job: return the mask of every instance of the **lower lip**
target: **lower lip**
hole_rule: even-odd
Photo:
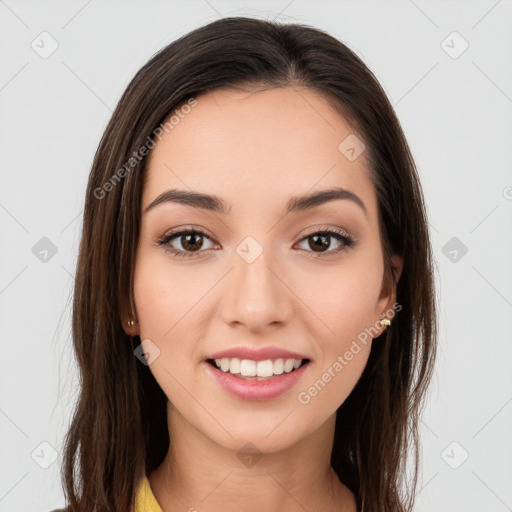
[[[226,391],[239,399],[261,401],[272,399],[284,393],[297,384],[309,366],[310,362],[305,363],[297,369],[289,373],[284,373],[267,380],[247,380],[239,378],[228,372],[223,372],[207,362],[204,362],[208,371]]]

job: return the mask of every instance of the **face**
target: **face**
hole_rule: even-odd
[[[142,223],[135,268],[134,299],[138,324],[128,333],[139,335],[147,352],[156,358],[148,366],[170,402],[170,412],[219,444],[235,450],[249,440],[262,452],[285,449],[305,438],[330,420],[356,384],[367,362],[373,338],[360,335],[372,326],[374,334],[381,315],[394,304],[394,290],[382,289],[384,269],[375,190],[370,180],[364,151],[357,159],[349,158],[338,147],[354,131],[320,94],[304,88],[282,88],[256,92],[220,90],[197,97],[197,104],[157,141],[148,158],[142,204]],[[214,368],[210,356],[240,348],[256,351],[269,348],[292,353],[308,362],[292,372],[286,372],[286,358],[278,352],[254,355],[254,359],[273,361],[260,367],[278,373],[283,358],[282,374],[263,380],[243,379]],[[185,199],[162,201],[146,210],[163,193],[172,189],[215,196],[225,206],[214,210],[211,199],[191,204]],[[340,188],[353,193],[323,201],[289,202],[295,198]],[[232,372],[237,373],[236,360],[227,357]],[[246,355],[249,362],[240,364],[250,372],[254,361]],[[398,273],[401,262],[394,258]]]

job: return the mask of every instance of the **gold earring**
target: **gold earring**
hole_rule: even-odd
[[[136,319],[132,320],[128,320],[127,324],[129,328],[130,327],[131,327],[137,323]]]
[[[385,314],[383,313],[382,312],[380,323],[381,327],[386,327],[390,325],[391,325],[391,321],[387,318],[385,318]]]

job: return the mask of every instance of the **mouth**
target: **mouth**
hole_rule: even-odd
[[[270,359],[259,361],[235,358],[223,358],[221,359],[207,359],[206,362],[215,369],[230,375],[241,380],[245,380],[262,381],[278,379],[283,376],[291,374],[310,363],[310,359],[285,359],[279,358],[274,360]]]
[[[208,358],[203,362],[206,373],[234,398],[246,401],[265,401],[274,399],[292,390],[308,374],[311,360],[306,358],[300,359],[277,359],[255,360],[224,357],[220,359]]]

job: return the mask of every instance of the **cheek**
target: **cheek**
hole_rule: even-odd
[[[134,293],[139,323],[141,330],[141,336],[163,340],[175,338],[175,333],[188,319],[187,315],[194,310],[198,300],[207,289],[208,283],[190,282],[190,272],[185,272],[182,267],[169,260],[173,256],[165,254],[163,250],[153,248],[146,250],[140,250],[138,255],[134,278]]]
[[[204,354],[203,340],[217,308],[209,307],[211,292],[219,278],[214,272],[201,272],[200,277],[198,271],[176,262],[169,260],[173,257],[163,251],[152,248],[139,250],[134,277],[134,294],[140,331],[141,340],[149,339],[159,348],[159,355],[149,367],[168,397],[173,397],[179,390],[179,385],[170,377],[169,373],[176,377],[180,383],[190,382]]]
[[[151,372],[166,395],[171,401],[186,407],[187,394],[183,392],[183,386],[191,389],[190,381],[197,358],[198,323],[194,321],[199,311],[198,300],[205,292],[200,285],[191,286],[190,279],[185,279],[186,273],[178,266],[165,262],[166,255],[158,255],[158,251],[141,251],[138,256],[134,279],[134,294],[140,331],[140,341],[149,339],[158,349],[158,356],[151,362],[149,367]]]
[[[174,313],[179,303],[172,297],[176,296],[170,289],[164,269],[156,265],[152,265],[150,261],[143,256],[139,258],[134,278],[134,294],[140,328],[141,329],[140,336],[146,338],[161,338],[164,333],[172,327]]]
[[[334,348],[341,348],[359,335],[358,334],[375,323],[375,310],[381,291],[382,269],[377,258],[367,258],[359,257],[345,260],[335,267],[318,267],[314,272],[302,274],[296,285],[297,294],[314,314],[306,317],[312,319],[310,327]]]
[[[310,415],[320,417],[327,411],[334,412],[346,399],[352,391],[364,370],[367,363],[371,348],[372,338],[367,329],[374,324],[375,305],[380,291],[380,276],[374,272],[356,272],[354,268],[346,269],[333,279],[332,273],[323,277],[317,274],[315,283],[304,300],[317,315],[306,315],[309,319],[307,329],[315,339],[317,359],[312,376],[301,388],[297,396],[298,401]]]

